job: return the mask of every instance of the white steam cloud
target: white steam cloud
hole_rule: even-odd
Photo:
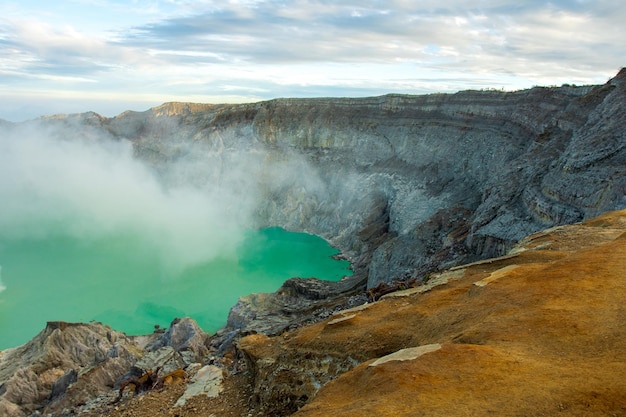
[[[170,167],[174,175],[194,177],[193,183],[182,178],[164,185],[163,176],[133,157],[133,149],[128,141],[114,139],[101,131],[69,123],[48,125],[33,122],[0,132],[0,235],[6,239],[44,239],[50,236],[66,235],[80,239],[96,239],[111,236],[137,236],[172,267],[178,269],[218,257],[232,254],[248,226],[255,199],[252,181],[256,176],[253,170],[258,168],[257,156],[241,156],[234,158],[237,162],[219,170],[220,178],[215,177],[211,160],[180,161]],[[197,170],[205,169],[204,175],[198,175]]]

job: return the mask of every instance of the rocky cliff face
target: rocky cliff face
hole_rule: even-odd
[[[61,322],[50,322],[44,330],[28,343],[20,347],[0,352],[0,416],[27,416],[46,407],[63,407],[69,404],[82,402],[110,391],[116,381],[137,359],[136,355],[141,351],[137,345],[123,334],[101,325],[73,324]]]
[[[177,369],[185,369],[189,375],[198,370],[200,364],[208,358],[207,335],[189,318],[175,320],[165,333],[136,337],[129,337],[99,323],[84,324],[80,323],[49,322],[44,330],[29,342],[17,348],[0,351],[0,415],[15,417],[46,415],[72,415],[114,403],[116,395],[122,383],[145,374],[149,369],[153,371],[160,369],[161,377]],[[159,380],[155,377],[155,385]]]
[[[276,225],[312,232],[328,238],[355,260],[366,254],[373,258],[362,267],[369,286],[403,277],[417,269],[430,269],[466,260],[501,254],[522,236],[548,226],[580,220],[626,204],[624,197],[625,119],[626,70],[605,85],[588,87],[535,88],[521,92],[468,91],[450,95],[406,96],[394,95],[360,99],[282,99],[253,104],[216,106],[170,103],[143,113],[126,113],[112,119],[98,121],[115,135],[132,140],[139,156],[158,165],[183,157],[189,143],[198,144],[220,164],[228,164],[240,151],[263,154],[266,177],[258,182],[264,196],[256,209],[258,225]],[[270,166],[291,160],[302,177],[282,178]]]

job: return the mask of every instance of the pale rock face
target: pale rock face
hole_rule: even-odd
[[[137,359],[137,354],[142,351],[133,341],[124,335],[100,324],[76,324],[61,322],[49,322],[46,328],[29,342],[22,346],[1,352],[0,359],[0,385],[2,393],[0,397],[0,409],[9,410],[11,416],[28,415],[45,407],[62,409],[66,405],[79,403],[108,392],[115,382]]]
[[[175,403],[175,407],[181,407],[185,405],[189,399],[202,395],[210,398],[217,397],[223,390],[222,382],[223,378],[223,370],[217,366],[211,365],[207,365],[198,370],[198,372],[192,378],[183,394]]]

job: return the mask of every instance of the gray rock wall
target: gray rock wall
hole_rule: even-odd
[[[255,162],[242,186],[255,190],[255,224],[274,225],[323,235],[356,261],[358,277],[366,276],[368,286],[463,261],[500,254],[522,236],[551,225],[575,221],[626,205],[624,198],[624,125],[624,71],[604,86],[537,88],[518,92],[470,91],[449,95],[408,96],[396,95],[358,99],[280,99],[255,104],[210,106],[170,103],[143,113],[126,113],[102,123],[115,135],[133,140],[138,155],[161,168],[193,153],[200,146],[211,167],[202,174],[219,182],[237,163],[243,152]]]

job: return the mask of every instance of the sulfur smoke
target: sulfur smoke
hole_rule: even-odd
[[[231,156],[229,163],[219,168],[219,176],[215,175],[215,158],[199,158],[202,152],[191,152],[195,157],[193,161],[182,159],[168,166],[167,172],[158,172],[133,157],[133,146],[127,141],[111,137],[102,131],[68,123],[48,123],[32,122],[0,131],[0,236],[1,240],[40,239],[62,236],[83,240],[95,240],[117,235],[139,240],[143,247],[158,254],[166,268],[175,271],[221,256],[233,256],[254,211],[257,187],[252,179],[258,178],[261,156],[245,154]]]

